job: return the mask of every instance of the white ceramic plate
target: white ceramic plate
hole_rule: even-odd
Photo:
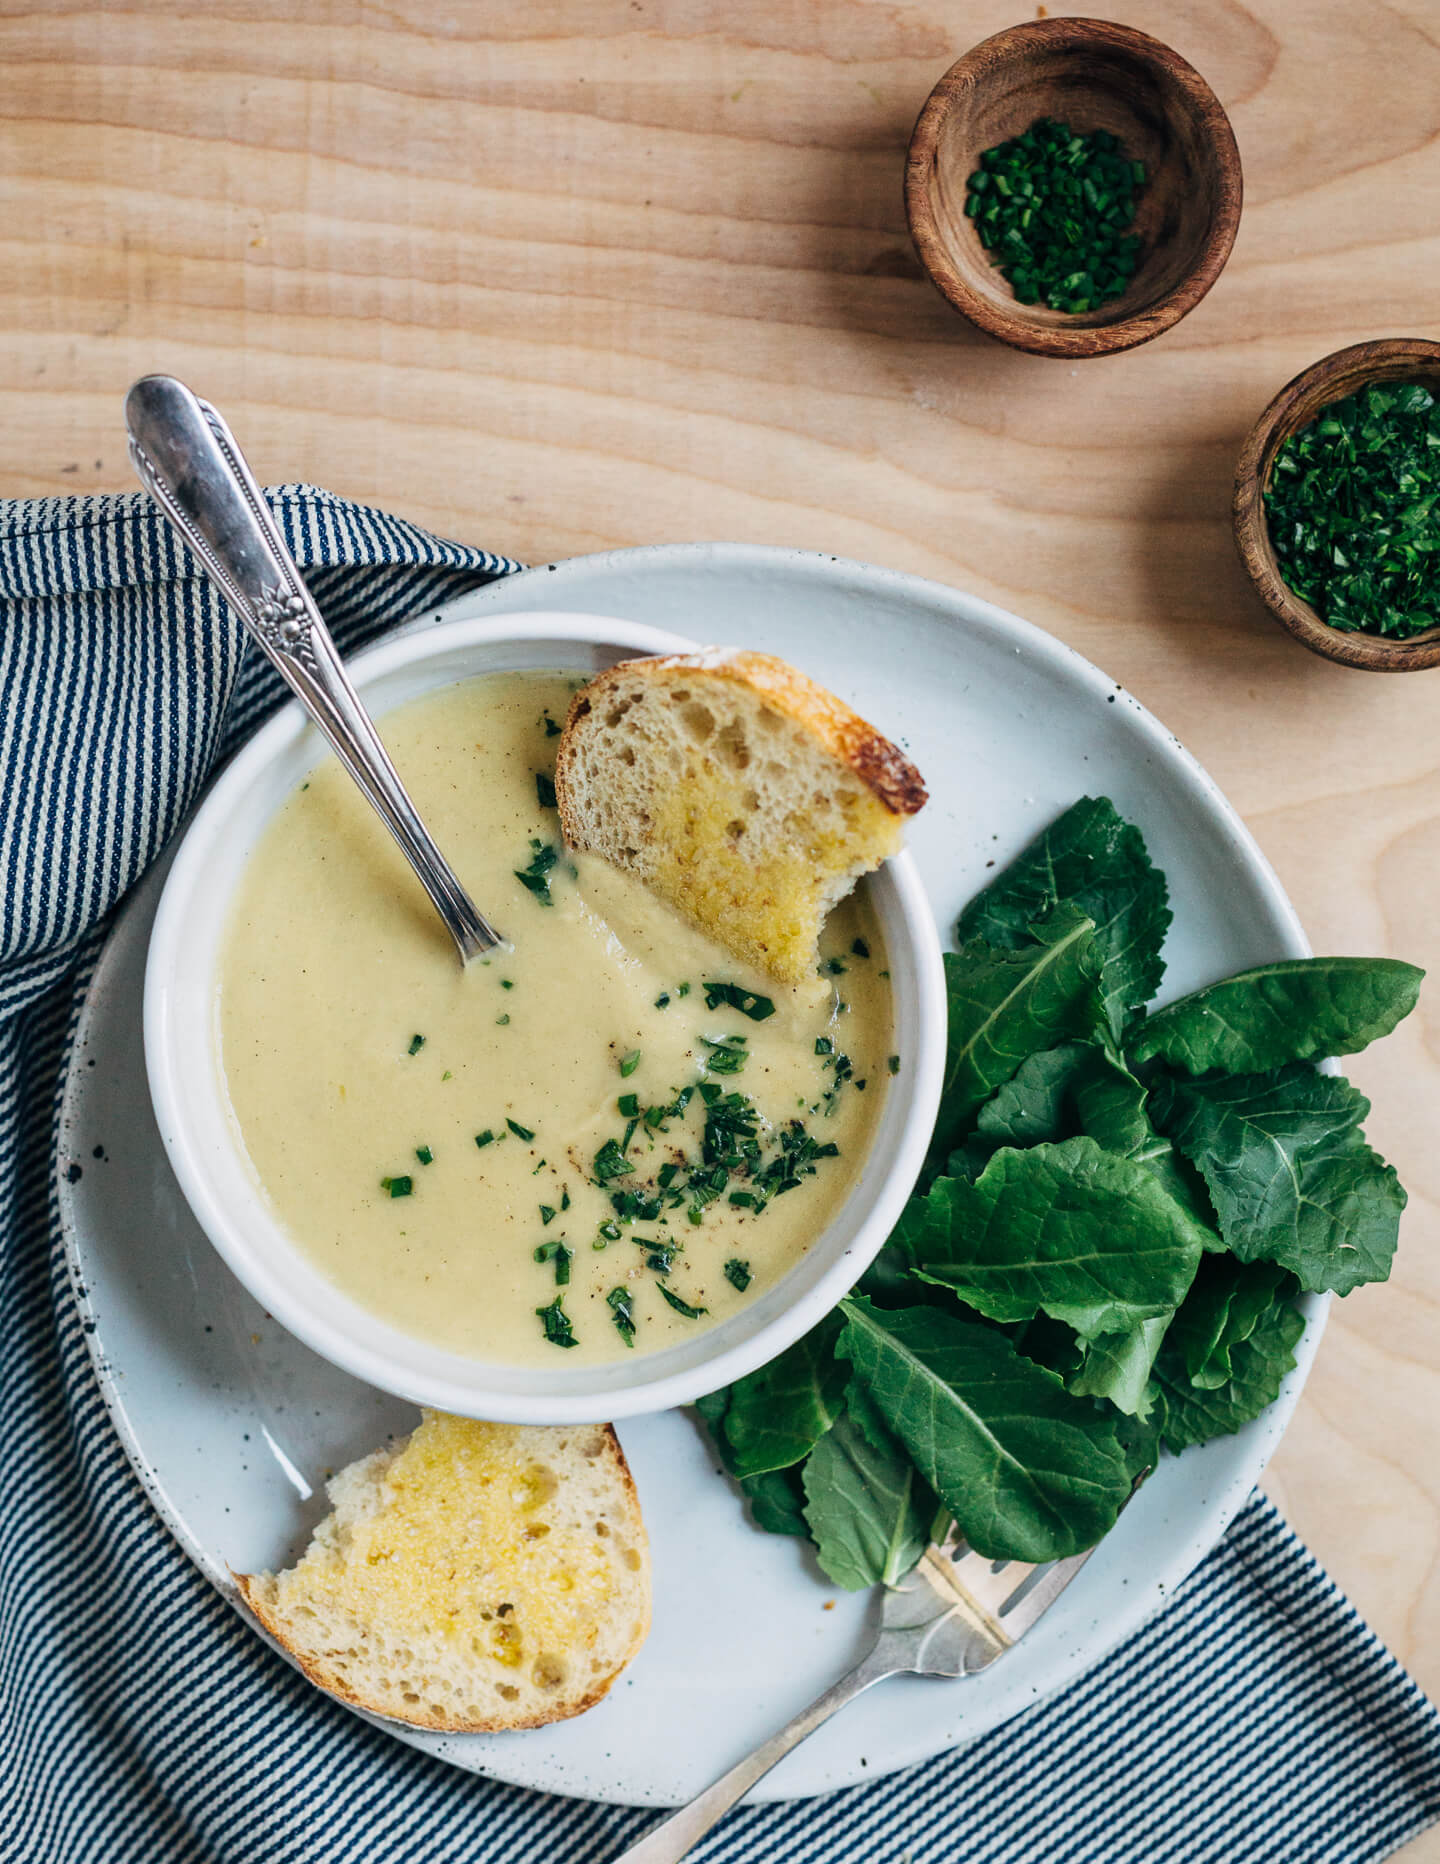
[[[1170,882],[1175,913],[1167,990],[1176,993],[1243,966],[1309,949],[1277,880],[1216,788],[1169,734],[1109,680],[1043,633],[983,603],[930,582],[806,553],[714,545],[623,551],[526,572],[451,605],[447,617],[563,607],[642,621],[715,642],[764,647],[815,673],[910,750],[933,795],[910,840],[942,927],[991,872],[1079,794],[1106,794],[1140,827]],[[318,1359],[254,1306],[198,1231],[167,1166],[145,1092],[140,1020],[141,979],[159,875],[141,887],[118,925],[93,984],[67,1086],[59,1186],[73,1273],[103,1391],[131,1458],[171,1530],[209,1579],[233,1598],[228,1573],[288,1561],[323,1510],[324,1474],[414,1421],[411,1412]],[[753,1531],[687,1413],[631,1420],[620,1430],[645,1505],[657,1571],[651,1640],[606,1702],[577,1721],[519,1735],[453,1738],[395,1733],[456,1765],[534,1788],[625,1803],[668,1806],[686,1800],[822,1689],[858,1654],[873,1601],[835,1592],[799,1543]],[[876,1777],[984,1732],[1062,1686],[1145,1621],[1215,1542],[1254,1484],[1292,1411],[1324,1322],[1318,1301],[1281,1400],[1244,1432],[1163,1464],[1078,1580],[1014,1653],[979,1677],[953,1683],[899,1679],[863,1697],[787,1759],[759,1790],[761,1798],[805,1796]]]

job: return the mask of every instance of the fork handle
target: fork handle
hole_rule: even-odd
[[[679,1864],[697,1842],[795,1746],[862,1692],[880,1680],[897,1673],[901,1666],[886,1658],[878,1648],[874,1650],[778,1732],[688,1804],[661,1823],[614,1860],[612,1864]]]

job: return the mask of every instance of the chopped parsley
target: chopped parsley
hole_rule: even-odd
[[[434,1157],[432,1149],[427,1145],[423,1145],[415,1149],[415,1157],[421,1165],[427,1166],[433,1163]]]
[[[724,1005],[735,1008],[754,1021],[763,1021],[775,1013],[775,1003],[769,998],[747,990],[734,983],[704,981],[702,985],[705,995],[706,1009],[712,1011]],[[685,995],[690,987],[686,984],[680,987],[680,995]]]
[[[607,1303],[612,1311],[615,1326],[628,1347],[633,1347],[635,1334],[632,1297],[629,1289],[622,1285],[612,1289],[606,1297]]]
[[[722,1075],[732,1075],[741,1072],[749,1058],[746,1050],[744,1037],[730,1037],[719,1039],[702,1037],[702,1041],[711,1052],[704,1058],[703,1065],[707,1073]]]
[[[535,1314],[541,1319],[545,1341],[562,1348],[570,1348],[578,1345],[570,1320],[563,1310],[563,1296],[557,1295],[548,1306],[535,1308]]]
[[[534,1131],[520,1124],[512,1118],[507,1118],[506,1124],[509,1130],[516,1136],[527,1143],[533,1140],[535,1136]]]
[[[619,1062],[619,1072],[623,1078],[629,1078],[639,1067],[643,1053],[639,1050],[633,1050],[626,1054]]]
[[[538,771],[535,775],[535,785],[538,804],[543,809],[556,809],[557,799],[553,778]]]
[[[546,906],[553,905],[550,889],[550,876],[559,859],[559,850],[556,845],[532,838],[530,843],[532,858],[524,870],[514,870],[514,877]]]
[[[724,1265],[725,1276],[738,1291],[745,1292],[753,1278],[747,1262],[738,1258],[731,1258]]]
[[[413,1190],[413,1178],[407,1174],[382,1178],[381,1186],[392,1199],[411,1195]]]
[[[662,1281],[655,1284],[666,1301],[673,1309],[685,1317],[692,1319],[698,1318],[708,1313],[708,1308],[693,1306],[684,1300]]]
[[[410,1056],[418,1054],[425,1044],[427,1038],[422,1034],[417,1033],[412,1036],[406,1053]]]
[[[630,1173],[633,1168],[616,1140],[612,1139],[606,1141],[595,1156],[592,1166],[592,1175],[597,1183],[604,1185],[613,1179]]]

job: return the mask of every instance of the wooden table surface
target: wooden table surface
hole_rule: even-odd
[[[955,55],[1020,16],[1011,0],[340,0],[231,0],[212,11],[181,0],[9,3],[0,9],[0,491],[17,496],[128,488],[120,399],[138,373],[173,370],[225,408],[262,479],[307,479],[526,560],[695,537],[804,545],[917,572],[987,597],[1048,628],[1136,692],[1212,770],[1273,860],[1319,951],[1385,952],[1440,965],[1440,674],[1354,674],[1307,655],[1267,620],[1236,565],[1227,524],[1231,470],[1245,430],[1276,388],[1321,353],[1367,336],[1440,334],[1440,9],[1421,0],[1363,9],[1349,0],[1143,0],[1088,8],[1161,35],[1202,70],[1231,114],[1246,172],[1246,207],[1233,259],[1212,293],[1178,329],[1134,353],[1075,364],[1015,354],[972,331],[919,275],[900,208],[903,153],[920,102]],[[1375,1101],[1370,1137],[1397,1165],[1412,1197],[1393,1280],[1337,1303],[1315,1373],[1266,1483],[1292,1523],[1419,1682],[1440,1697],[1440,1008],[1438,1000],[1350,1074]],[[1440,1860],[1433,1831],[1406,1858]]]

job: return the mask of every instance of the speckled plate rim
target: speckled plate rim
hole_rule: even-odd
[[[411,629],[511,608],[566,606],[645,621],[644,605],[623,594],[626,583],[696,575],[818,579],[848,593],[922,604],[1048,665],[1095,698],[1120,702],[1175,776],[1217,821],[1248,880],[1258,889],[1276,923],[1284,955],[1309,956],[1310,948],[1293,907],[1250,833],[1209,775],[1173,734],[1089,661],[1041,629],[991,603],[916,576],[815,552],[753,545],[699,543],[649,546],[601,553],[531,568],[414,618]],[[1042,1684],[1007,1692],[1003,1665],[963,1684],[925,1687],[969,1692],[957,1708],[928,1717],[924,1736],[901,1735],[881,1754],[872,1735],[863,1773],[856,1765],[807,1778],[792,1767],[803,1747],[751,1796],[758,1800],[786,1800],[872,1780],[977,1737],[1062,1689],[1146,1623],[1214,1546],[1254,1487],[1296,1406],[1327,1321],[1329,1297],[1303,1298],[1307,1324],[1281,1395],[1254,1427],[1216,1444],[1226,1465],[1207,1486],[1204,1532],[1177,1538],[1168,1558],[1147,1570],[1142,1585],[1129,1585],[1114,1608],[1056,1658]],[[83,1251],[61,1153],[56,1162],[58,1209],[70,1278],[99,1392],[127,1456],[163,1522],[201,1572],[239,1610],[231,1575],[209,1552],[144,1455],[85,1286]],[[687,1798],[662,1782],[654,1791],[618,1791],[601,1779],[570,1785],[525,1760],[533,1735],[502,1737],[478,1760],[460,1752],[458,1743],[364,1715],[384,1732],[469,1770],[522,1786],[615,1803],[670,1806]],[[81,1011],[62,1101],[63,1132],[76,1090],[75,1059],[82,1051],[91,1005]],[[976,1697],[977,1689],[1000,1697],[989,1710]],[[610,608],[607,583],[622,590],[619,605]],[[1127,1536],[1124,1521],[1101,1552]],[[1111,1564],[1097,1556],[1087,1574]],[[736,1505],[736,1529],[749,1532]],[[717,1754],[714,1774],[730,1761]]]

